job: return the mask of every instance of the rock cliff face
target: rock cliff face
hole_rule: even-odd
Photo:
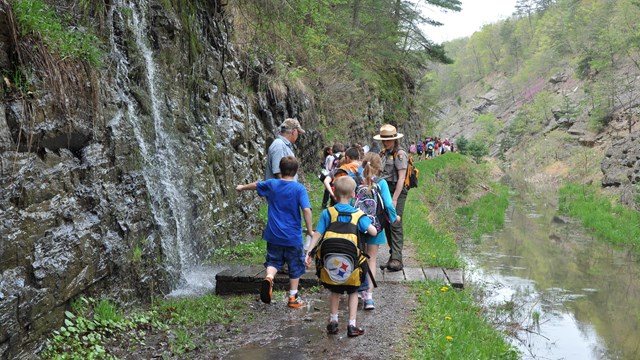
[[[43,337],[62,323],[64,311],[79,294],[113,293],[123,302],[165,292],[180,283],[185,269],[207,259],[214,248],[242,241],[260,229],[252,220],[261,202],[257,196],[235,194],[234,184],[262,179],[267,144],[274,138],[276,126],[286,117],[297,117],[308,132],[295,144],[304,169],[314,169],[322,142],[312,101],[304,92],[289,88],[280,94],[255,88],[252,75],[269,71],[269,61],[242,62],[229,40],[233,25],[224,17],[225,7],[216,1],[197,1],[187,24],[175,8],[166,8],[167,0],[111,0],[98,16],[106,53],[103,66],[97,70],[75,60],[52,58],[50,54],[36,52],[31,39],[18,37],[9,1],[0,0],[0,67],[5,70],[5,96],[0,103],[0,322],[0,359],[32,358],[42,346]],[[6,75],[28,67],[35,71],[26,77],[29,86],[18,91],[16,83]],[[78,15],[72,1],[56,1],[58,11]]]
[[[625,106],[619,106],[609,114],[606,125],[598,132],[589,127],[589,108],[576,108],[577,112],[569,114],[556,108],[552,112],[553,116],[538,129],[530,129],[527,136],[533,139],[543,139],[553,131],[566,132],[569,136],[567,142],[561,145],[577,153],[586,148],[596,148],[603,153],[604,157],[599,159],[602,176],[601,185],[620,195],[620,201],[629,207],[638,209],[637,197],[640,192],[640,108],[637,103],[640,96],[636,88],[632,87],[621,94],[620,102]],[[555,98],[556,103],[568,102],[574,104],[584,103],[588,97],[584,92],[584,83],[566,74],[572,73],[568,72],[555,75],[548,79],[531,79],[525,91],[516,96],[510,94],[507,78],[500,74],[490,76],[480,82],[467,85],[461,92],[462,97],[469,100],[456,102],[452,99],[446,99],[441,104],[442,110],[440,114],[440,136],[455,139],[462,136],[470,140],[483,131],[482,124],[474,120],[481,114],[494,114],[500,127],[494,143],[488,144],[490,156],[504,156],[503,143],[509,144],[508,128],[517,117],[520,109],[532,99],[538,92],[545,91]],[[640,76],[636,68],[630,69],[624,68],[624,71],[630,71],[629,77],[638,80]],[[491,85],[491,90],[485,90],[486,83]]]

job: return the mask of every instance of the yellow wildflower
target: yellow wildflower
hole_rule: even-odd
[[[445,320],[449,321],[450,320],[453,318],[449,316],[445,316]]]
[[[442,286],[440,290],[442,291],[440,292],[446,292],[450,289],[446,286]]]
[[[448,341],[452,341],[453,339],[453,337],[451,336],[446,336],[446,340]]]

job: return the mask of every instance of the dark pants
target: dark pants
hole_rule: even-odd
[[[325,188],[324,191],[322,203],[322,208],[323,208],[327,207],[328,201],[329,203],[330,195],[329,191]]]
[[[387,241],[390,248],[390,260],[395,259],[402,262],[403,236],[403,227],[404,219],[403,215],[407,194],[406,188],[404,188],[401,193],[397,201],[396,212],[402,218],[401,222],[390,224],[385,230]],[[389,187],[392,194],[395,189],[395,184],[389,184]]]

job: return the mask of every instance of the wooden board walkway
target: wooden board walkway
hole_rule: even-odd
[[[260,283],[265,278],[265,268],[260,265],[250,265],[246,266],[236,266],[222,271],[216,274],[216,294],[220,295],[237,294],[256,292]],[[406,282],[427,280],[437,280],[456,288],[464,288],[464,274],[462,269],[428,268],[415,268],[405,267],[404,270],[396,272],[378,271],[376,281],[380,284],[388,283],[395,284]],[[310,269],[300,280],[299,288],[307,288],[320,285],[315,274],[315,269]],[[274,289],[279,290],[288,290],[288,274],[278,273],[274,281]]]

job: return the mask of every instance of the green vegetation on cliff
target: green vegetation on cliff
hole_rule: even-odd
[[[493,74],[500,74],[508,79],[501,87],[501,101],[511,103],[528,102],[517,114],[517,120],[508,130],[517,137],[526,132],[537,132],[552,116],[551,110],[559,111],[562,115],[571,117],[576,109],[589,118],[593,129],[600,130],[610,119],[610,115],[615,109],[632,107],[639,102],[638,94],[631,94],[633,88],[637,86],[635,76],[629,76],[630,72],[640,70],[640,41],[638,35],[640,31],[640,3],[634,0],[607,1],[603,0],[576,1],[570,0],[544,1],[526,1],[520,0],[514,16],[494,24],[485,25],[482,29],[468,38],[455,40],[445,44],[447,54],[456,60],[453,65],[439,66],[434,77],[435,93],[439,96],[458,97],[459,105],[464,100],[459,97],[460,91],[468,84],[485,79]],[[558,82],[572,78],[583,81],[584,100],[572,102],[570,96],[577,88],[555,97],[565,101],[557,101],[542,90],[546,82],[553,75],[558,75]]]
[[[435,22],[423,16],[414,1],[378,0],[362,0],[347,2],[339,0],[321,1],[310,0],[291,2],[284,6],[278,1],[269,0],[265,2],[241,2],[233,6],[236,31],[234,40],[248,57],[247,62],[252,65],[257,60],[273,59],[273,63],[251,77],[259,91],[270,91],[275,94],[297,89],[313,95],[316,108],[323,116],[322,129],[330,140],[348,138],[354,123],[362,123],[371,134],[375,132],[373,123],[361,120],[369,114],[372,99],[378,98],[384,110],[384,121],[402,125],[428,108],[434,99],[423,96],[419,82],[431,61],[451,62],[444,54],[442,47],[429,40],[420,29],[420,25]],[[427,5],[436,9],[460,10],[460,1],[455,0],[426,1]]]
[[[62,58],[69,57],[80,60],[83,60],[94,66],[101,66],[103,54],[98,38],[89,31],[65,23],[55,12],[53,8],[48,5],[42,0],[13,0],[12,5],[19,31],[21,36],[34,36],[40,39],[47,49],[56,53]]]

